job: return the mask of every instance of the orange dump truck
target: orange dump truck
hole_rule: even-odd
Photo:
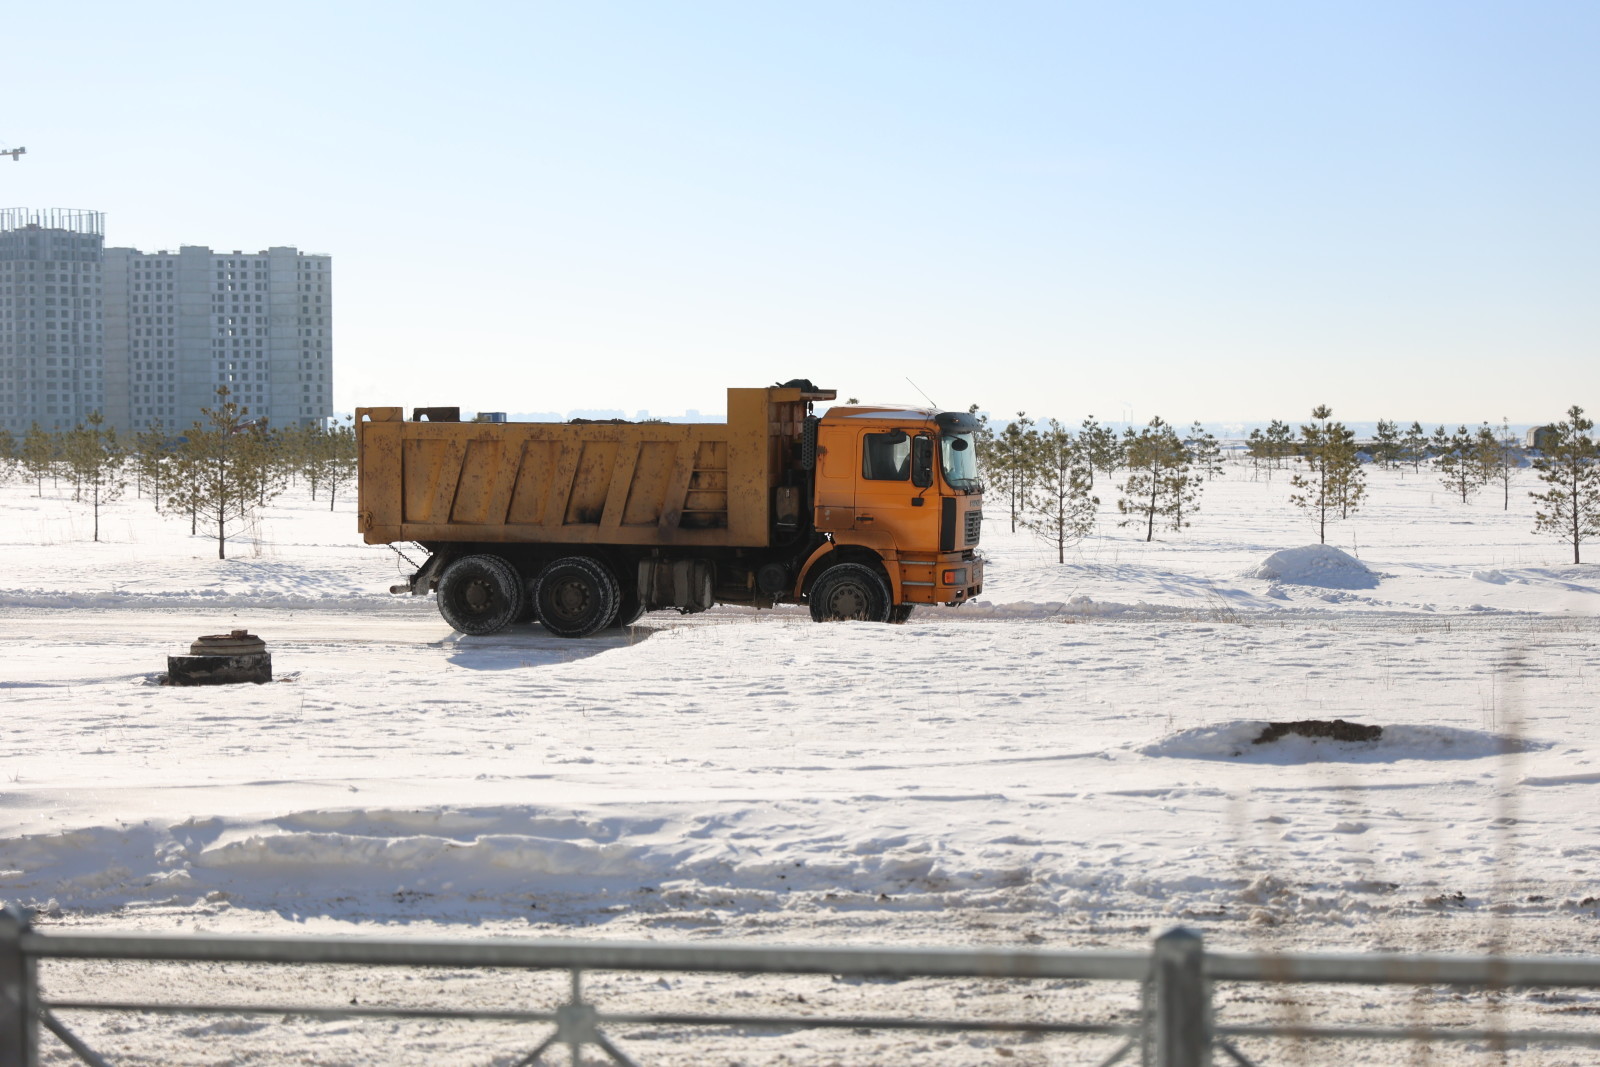
[[[367,544],[416,542],[430,554],[419,570],[393,592],[435,593],[443,618],[462,633],[487,635],[511,623],[536,620],[554,634],[574,637],[633,622],[646,610],[699,611],[720,603],[766,606],[806,602],[815,620],[904,621],[915,604],[959,604],[982,590],[982,561],[976,554],[982,518],[972,415],[934,410],[836,405],[817,417],[812,405],[837,396],[801,380],[770,388],[729,388],[726,424],[598,422],[536,423],[460,422],[458,408],[420,408],[408,422],[401,407],[358,408],[359,528]]]

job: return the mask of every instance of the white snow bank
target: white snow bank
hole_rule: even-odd
[[[1474,759],[1548,748],[1549,743],[1474,730],[1428,725],[1384,725],[1382,735],[1373,741],[1353,742],[1307,737],[1291,733],[1261,745],[1254,742],[1270,724],[1263,721],[1243,720],[1185,730],[1138,749],[1139,754],[1155,757],[1244,761],[1267,763],[1326,762],[1391,762],[1403,760],[1451,760]]]
[[[116,590],[94,591],[59,591],[36,589],[0,589],[0,605],[13,608],[90,609],[143,609],[194,608],[210,610],[226,608],[272,610],[323,609],[372,610],[390,608],[399,601],[391,594],[334,589],[296,593],[267,590],[238,590],[202,589],[147,591]]]
[[[1277,551],[1242,576],[1281,583],[1339,589],[1369,589],[1378,586],[1379,576],[1355,557],[1333,546],[1317,544]]]
[[[974,853],[946,842],[923,842],[868,827],[837,834],[838,821],[803,829],[794,838],[762,833],[760,841],[716,840],[709,831],[724,822],[758,820],[763,807],[739,808],[710,817],[664,805],[647,811],[610,816],[532,808],[307,811],[259,823],[210,818],[169,825],[151,822],[0,839],[0,883],[10,898],[69,909],[111,907],[134,901],[189,900],[216,894],[239,907],[271,908],[293,899],[296,909],[371,916],[419,894],[433,899],[447,912],[520,913],[536,898],[543,907],[587,913],[601,900],[668,894],[680,901],[739,900],[744,907],[780,907],[795,893],[864,904],[894,898],[905,906],[946,908],[1016,889],[1034,899],[1045,891],[1033,884],[1048,871],[1047,850],[987,845]]]

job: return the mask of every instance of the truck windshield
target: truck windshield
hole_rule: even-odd
[[[940,451],[942,471],[945,482],[952,488],[966,492],[974,492],[981,488],[978,477],[975,444],[971,432],[944,433],[940,438]]]

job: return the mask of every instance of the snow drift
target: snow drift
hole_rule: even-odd
[[[1338,548],[1321,544],[1281,550],[1274,553],[1261,563],[1244,573],[1244,577],[1262,579],[1277,583],[1311,586],[1335,589],[1372,589],[1379,584],[1379,576],[1359,560]]]

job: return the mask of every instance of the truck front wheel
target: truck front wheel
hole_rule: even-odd
[[[523,608],[524,596],[521,580],[512,565],[497,556],[479,554],[459,557],[444,569],[437,586],[437,602],[442,617],[457,631],[470,635],[487,635],[497,632],[515,620]]]
[[[611,626],[617,617],[620,597],[617,580],[603,563],[584,555],[557,559],[541,571],[533,586],[537,617],[546,630],[558,636],[584,637]]]
[[[843,563],[831,567],[816,579],[809,596],[810,613],[814,621],[821,622],[850,620],[880,622],[888,621],[891,609],[891,592],[884,578],[873,569],[863,564]]]

